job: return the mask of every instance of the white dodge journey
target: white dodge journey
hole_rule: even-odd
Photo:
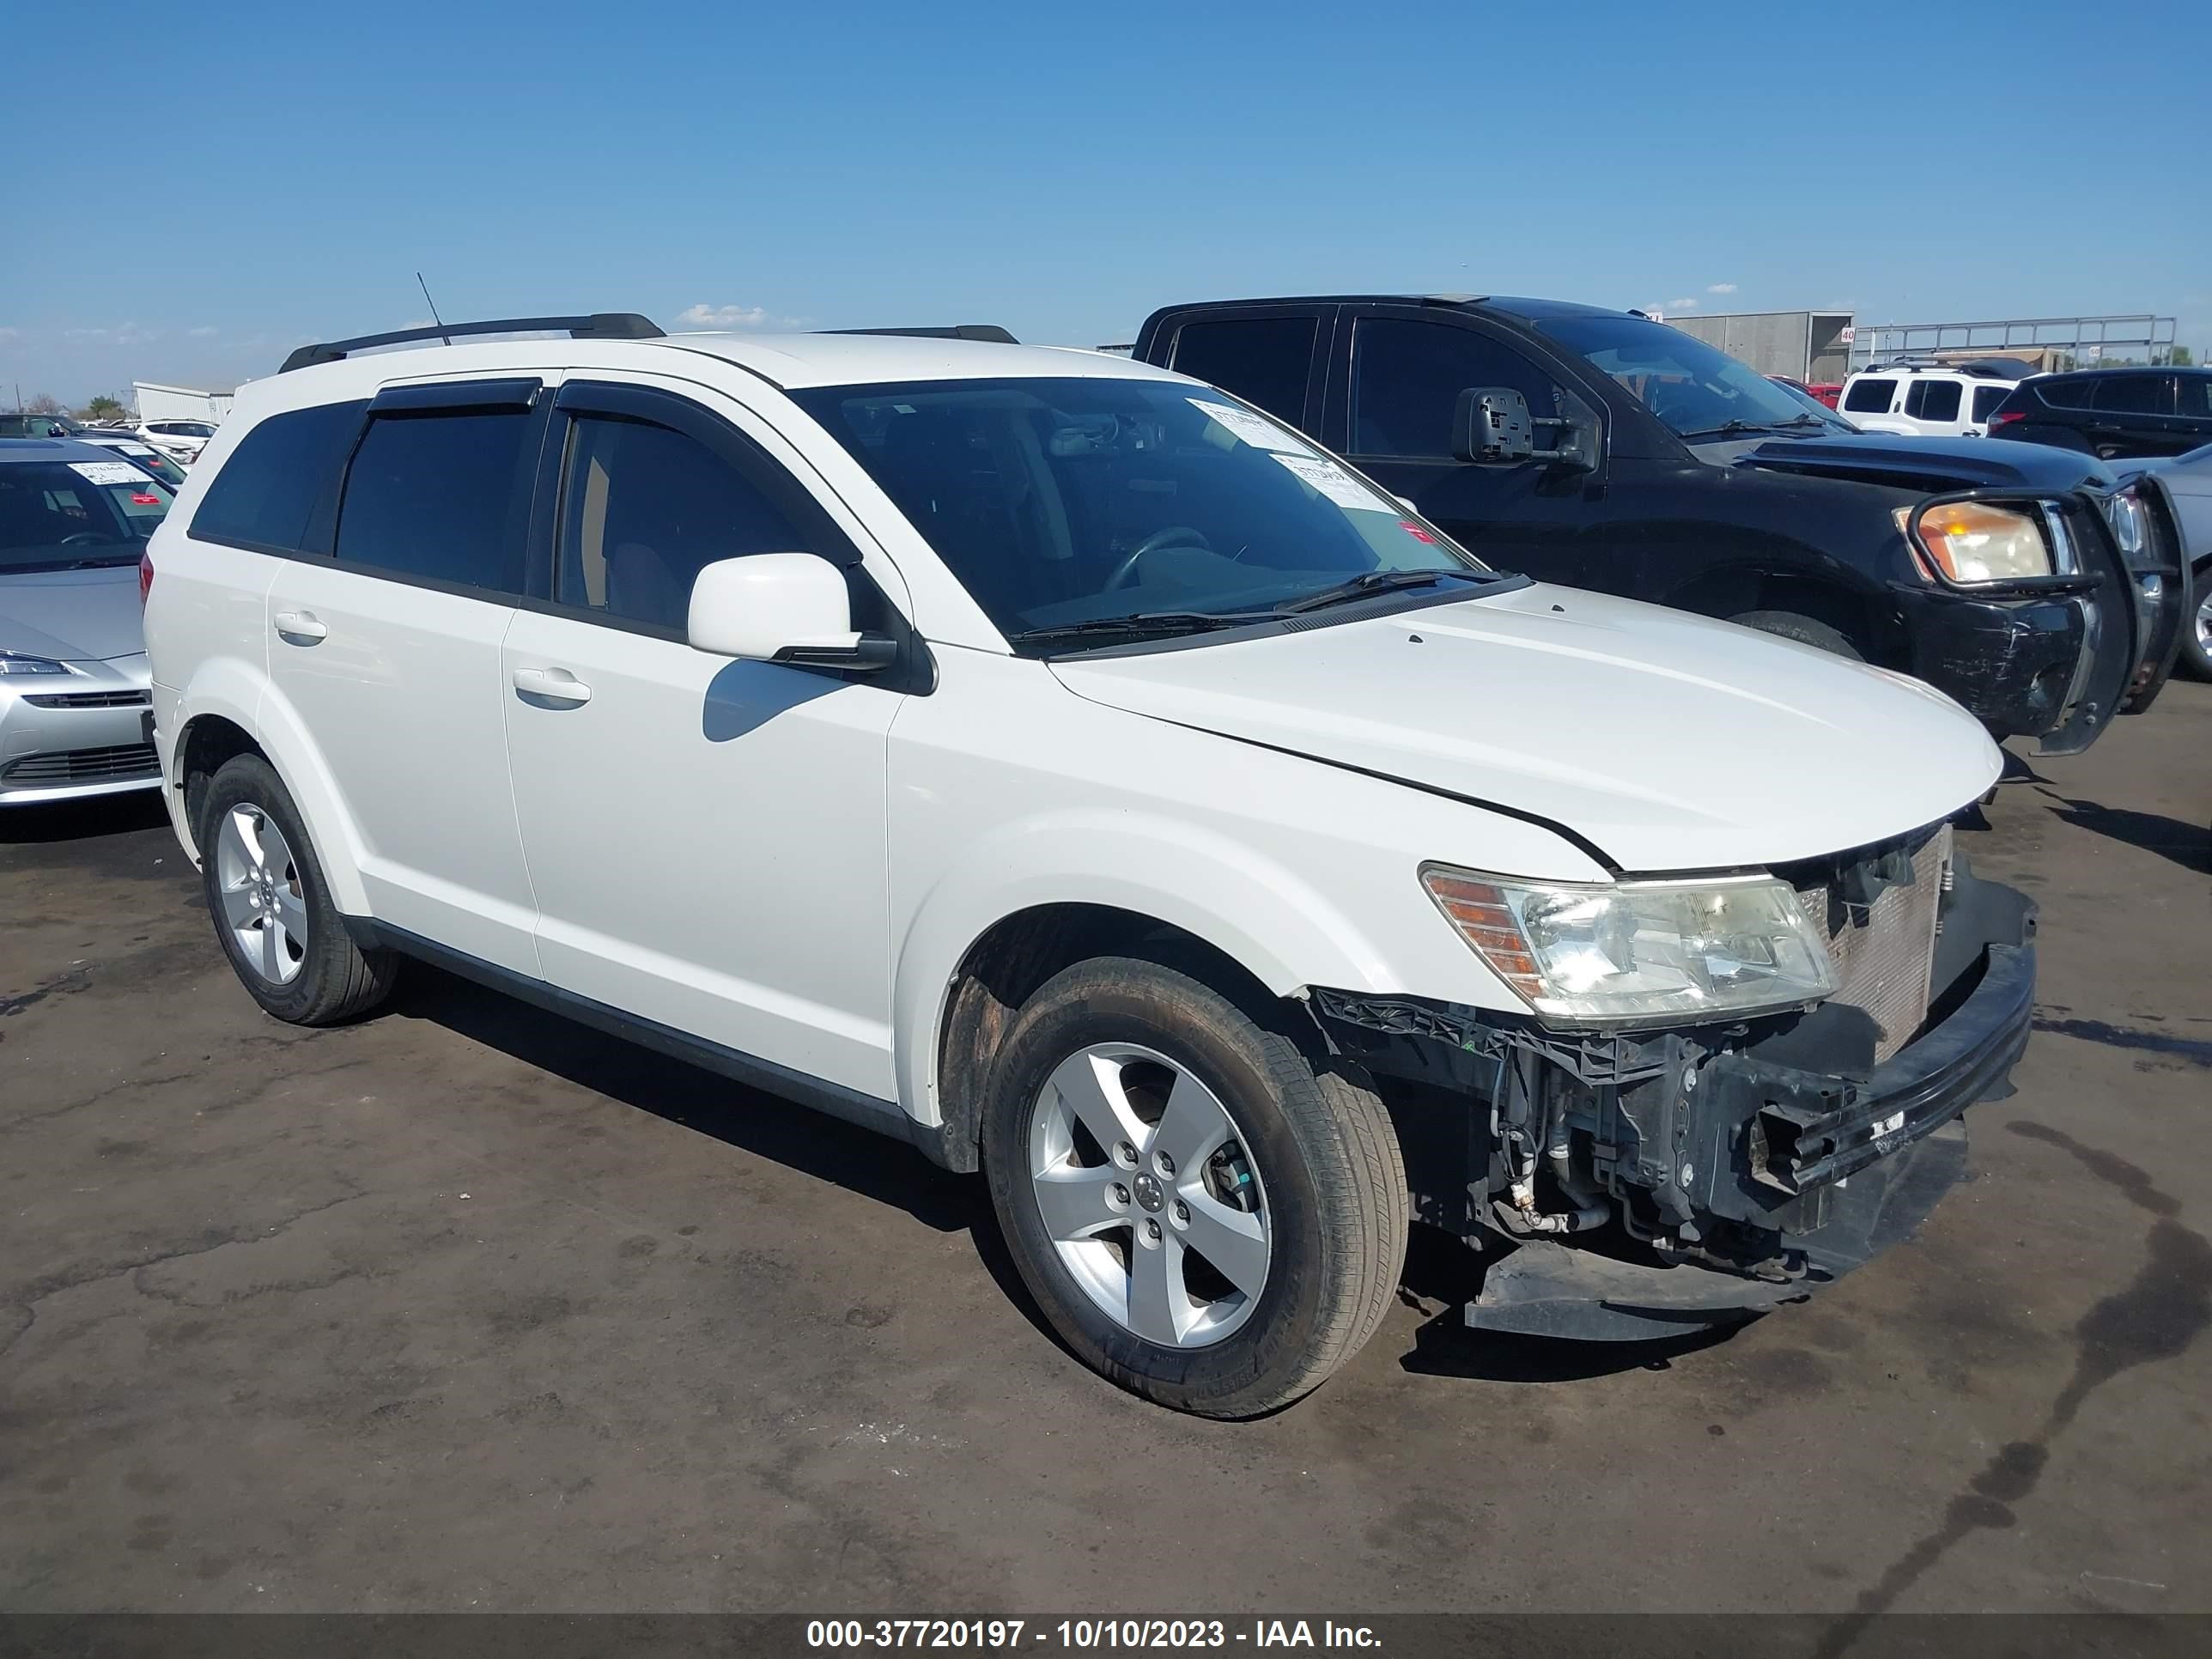
[[[1923,684],[1759,633],[1495,571],[1342,464],[1237,398],[1165,371],[1102,355],[914,334],[666,337],[641,317],[610,313],[459,325],[301,348],[276,375],[246,386],[152,542],[141,576],[163,792],[237,975],[268,1014],[312,1025],[364,1015],[416,957],[697,1062],[702,1092],[736,1081],[907,1139],[948,1170],[981,1172],[1024,1282],[1072,1351],[1116,1382],[1185,1411],[1243,1417],[1284,1405],[1327,1379],[1376,1328],[1417,1218],[1464,1242],[1474,1327],[1602,1340],[1742,1319],[1806,1297],[1917,1224],[1964,1169],[1966,1106],[1998,1092],[2025,1042],[2033,984],[2033,907],[1967,871],[1951,825],[1996,779],[2000,757],[1975,720]]]

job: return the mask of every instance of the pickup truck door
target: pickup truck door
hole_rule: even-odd
[[[1325,432],[1355,465],[1489,563],[1548,581],[1583,585],[1592,530],[1601,522],[1604,472],[1571,472],[1534,460],[1504,466],[1462,464],[1451,453],[1453,424],[1460,392],[1470,387],[1504,387],[1520,392],[1534,416],[1557,413],[1559,380],[1520,343],[1469,319],[1415,307],[1367,305],[1343,307],[1335,362],[1346,371],[1330,375]],[[1553,441],[1540,429],[1540,444]]]

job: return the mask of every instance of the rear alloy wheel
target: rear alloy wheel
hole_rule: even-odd
[[[325,1026],[356,1017],[385,1000],[395,978],[396,959],[389,951],[361,950],[334,906],[305,827],[283,781],[263,757],[250,754],[234,757],[213,776],[200,800],[196,837],[202,852],[203,890],[222,946],[244,986],[266,1012],[293,1024]]]
[[[2177,667],[2193,679],[2212,682],[2212,565],[2196,571],[2195,610],[2186,623],[2177,658]]]
[[[1385,1109],[1372,1091],[1299,1036],[1294,1016],[1255,997],[1249,1007],[1181,971],[1138,958],[1100,957],[1066,969],[1034,994],[1016,1017],[993,1068],[982,1126],[984,1169],[1011,1255],[1048,1322],[1079,1358],[1123,1387],[1175,1408],[1227,1419],[1255,1415],[1289,1403],[1320,1384],[1369,1340],[1389,1304],[1406,1248],[1409,1202],[1399,1149]]]

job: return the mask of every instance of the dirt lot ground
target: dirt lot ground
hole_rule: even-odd
[[[261,1018],[218,956],[189,867],[146,803],[0,822],[0,1608],[26,1610],[555,1608],[1160,1612],[1586,1608],[2212,1609],[2212,686],[2180,684],[2082,758],[2021,763],[1969,845],[1979,867],[2027,886],[2044,904],[2040,1021],[2013,1098],[1971,1114],[1977,1175],[1906,1244],[1814,1303],[1702,1346],[1625,1351],[1468,1339],[1435,1304],[1401,1306],[1352,1368],[1303,1407],[1242,1427],[1180,1419],[1114,1392],[1057,1350],[1013,1291],[979,1190],[915,1155],[424,970],[386,1014],[355,1028],[307,1035]]]

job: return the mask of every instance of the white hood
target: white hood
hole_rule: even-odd
[[[2000,775],[2001,755],[1977,721],[1931,687],[1785,641],[1656,606],[1539,584],[1502,594],[1258,640],[1055,663],[1060,679],[1079,695],[1109,706],[1406,780],[1553,822],[1587,839],[1626,872],[1670,872],[1769,865],[1849,848],[1926,825],[1975,800]]]

